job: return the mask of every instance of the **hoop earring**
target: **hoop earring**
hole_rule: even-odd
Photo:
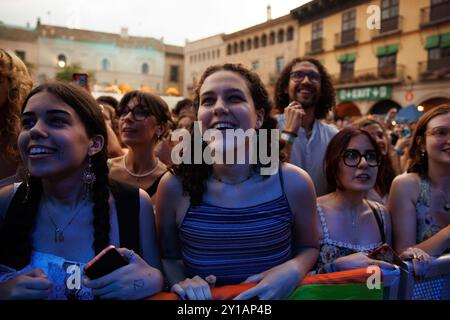
[[[88,165],[82,175],[82,180],[84,184],[85,188],[85,198],[87,199],[91,199],[92,193],[93,185],[96,180],[96,176],[92,169],[91,157],[89,157],[88,160]]]

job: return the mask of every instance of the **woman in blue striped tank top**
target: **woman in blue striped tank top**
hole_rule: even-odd
[[[276,121],[270,116],[271,106],[267,92],[258,76],[239,65],[227,64],[207,68],[196,91],[195,109],[202,134],[210,130],[218,135],[219,139],[203,144],[202,151],[207,152],[211,147],[226,154],[227,150],[236,150],[241,147],[245,150],[245,155],[249,155],[251,143],[231,144],[225,137],[228,132],[236,133],[238,128],[246,132],[256,131],[260,143],[265,132],[268,132],[267,144],[261,145],[259,149],[271,149],[276,158],[271,161],[277,167],[268,174],[259,154],[255,165],[248,156],[239,164],[228,163],[220,165],[220,159],[210,164],[204,159],[201,164],[190,165],[185,162],[175,169],[174,174],[164,176],[158,189],[156,205],[158,231],[165,273],[170,286],[183,299],[211,299],[210,286],[236,284],[244,282],[256,282],[256,286],[239,295],[236,299],[282,299],[287,297],[315,264],[318,254],[318,237],[315,216],[316,195],[312,181],[305,171],[289,164],[278,165],[278,145],[271,144],[270,129],[276,129]],[[222,137],[226,139],[223,144],[218,143]]]

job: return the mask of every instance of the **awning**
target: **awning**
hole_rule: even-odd
[[[347,62],[354,62],[356,59],[356,53],[351,53],[347,54]]]
[[[440,47],[443,48],[445,48],[450,47],[450,33],[446,33],[446,34],[441,35]]]
[[[397,53],[399,48],[399,44],[393,44],[389,45],[378,47],[376,56],[379,57],[396,54]]]
[[[439,46],[440,36],[438,35],[428,36],[427,38],[425,46],[426,49],[430,49],[437,48]]]
[[[343,63],[347,61],[347,54],[341,54],[339,58],[338,57],[338,61],[339,63]]]

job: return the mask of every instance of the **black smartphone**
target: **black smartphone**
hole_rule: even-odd
[[[84,268],[84,274],[91,279],[96,279],[106,275],[121,267],[128,265],[128,261],[123,257],[113,245],[110,245],[101,252],[88,263]]]
[[[88,74],[86,73],[73,73],[72,77],[72,81],[82,87],[88,90],[89,90],[88,81]]]

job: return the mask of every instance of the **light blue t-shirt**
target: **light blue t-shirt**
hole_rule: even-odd
[[[297,133],[298,137],[293,141],[289,162],[305,170],[310,175],[315,186],[317,197],[327,193],[328,185],[325,176],[323,164],[326,150],[331,139],[337,134],[338,130],[335,126],[327,124],[317,119],[314,122],[311,135],[309,139],[307,138],[306,133],[303,127],[300,127]],[[285,129],[285,118],[284,114],[277,115],[280,130]]]

